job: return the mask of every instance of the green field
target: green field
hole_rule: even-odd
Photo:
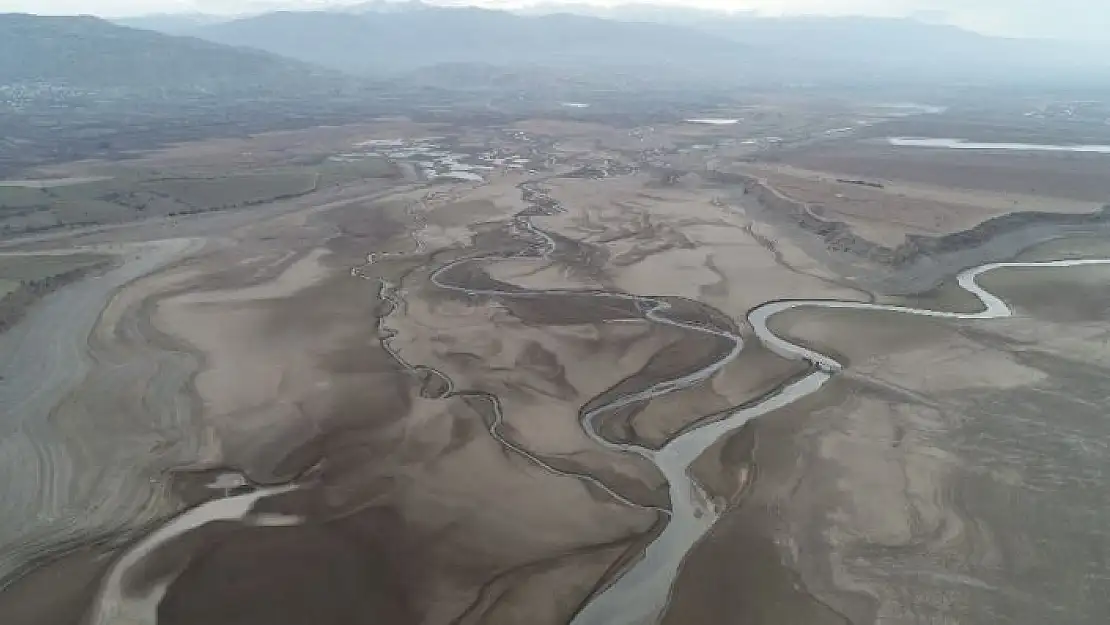
[[[0,235],[26,233],[64,227],[120,223],[152,217],[183,215],[250,206],[301,196],[321,188],[354,183],[370,179],[390,179],[402,176],[397,166],[384,157],[369,156],[347,161],[332,160],[322,157],[313,163],[218,176],[187,174],[176,176],[170,172],[120,166],[107,171],[105,176],[67,179],[67,185],[30,186],[30,181],[15,181],[9,186],[0,185]]]
[[[109,261],[108,257],[93,254],[76,253],[63,255],[38,255],[0,256],[0,332],[4,331],[20,320],[35,302],[46,294],[85,275],[82,271],[106,265]]]
[[[31,207],[48,205],[52,200],[47,190],[19,187],[0,187],[0,210],[11,209],[18,209]]]
[[[114,177],[62,186],[35,188],[16,186],[0,186],[0,232],[12,234],[37,231],[62,226],[120,223],[141,218],[195,213],[248,206],[299,196],[316,190],[327,175],[329,184],[369,177],[382,171],[381,165],[353,164],[353,167],[288,169],[217,177],[166,177],[147,171],[122,172]]]
[[[0,278],[0,301],[6,296],[19,288],[21,284],[19,281]]]
[[[208,210],[246,206],[304,194],[316,189],[318,177],[314,172],[247,174],[208,179],[180,178],[149,181],[139,184],[139,189],[160,197],[169,198],[198,210]]]
[[[350,183],[368,179],[381,178],[393,178],[399,175],[396,166],[383,157],[367,157],[359,160],[347,161],[326,161],[315,167],[320,175],[320,186],[328,186]]]
[[[92,266],[106,261],[108,257],[92,254],[76,253],[65,255],[44,255],[0,257],[0,284],[15,282],[15,289],[23,282],[51,278],[74,270]]]

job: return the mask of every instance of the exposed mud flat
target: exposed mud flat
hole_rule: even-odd
[[[184,267],[144,309],[151,326],[199,356],[187,392],[196,394],[193,408],[208,442],[204,454],[192,454],[189,465],[238,467],[250,480],[245,485],[218,484],[207,498],[215,502],[252,482],[295,482],[298,491],[259,496],[254,516],[208,522],[148,552],[139,551],[141,542],[120,550],[129,585],[107,613],[104,598],[91,602],[92,613],[111,614],[122,608],[136,622],[171,622],[219,621],[245,605],[250,623],[313,616],[315,622],[447,622],[457,618],[511,621],[524,611],[543,622],[565,622],[594,585],[658,524],[656,513],[626,506],[568,472],[590,468],[650,500],[660,480],[631,466],[568,455],[557,472],[535,458],[546,451],[559,456],[558,447],[513,451],[489,435],[495,411],[479,395],[452,394],[460,384],[482,385],[461,375],[435,391],[405,369],[404,359],[420,354],[391,337],[404,317],[382,298],[376,279],[401,280],[428,260],[410,241],[408,204],[384,202],[369,212],[335,208],[322,222],[310,217],[300,239],[258,240],[282,225],[255,226],[239,235],[237,245],[216,250]],[[591,328],[606,319],[582,304],[580,312],[552,323],[581,338],[580,356],[557,356],[521,340],[525,384],[548,377],[562,358],[582,359],[605,340]],[[37,607],[20,602],[13,610],[28,622],[66,622],[60,606],[89,601],[88,590],[120,584],[100,568],[78,568],[78,552],[47,566],[74,578],[72,599]],[[535,443],[526,425],[543,411],[508,393],[495,409],[506,416],[506,437]],[[363,234],[359,247],[314,236],[317,224]],[[647,328],[615,325],[613,338],[622,350],[651,335]],[[350,273],[365,263],[366,249],[389,249],[397,236],[397,256]],[[522,314],[532,324],[562,313],[554,300]],[[451,303],[449,298],[433,305],[472,310],[485,318],[486,302]],[[36,591],[33,577],[13,588],[12,600]],[[322,584],[339,566],[344,584]],[[582,386],[588,395],[605,388],[601,379]],[[451,224],[430,211],[431,229]],[[512,215],[517,205],[483,208]],[[590,371],[576,371],[571,380],[590,379]],[[227,575],[247,580],[244,585],[226,584]],[[574,408],[565,414],[569,429],[576,423]],[[381,594],[365,593],[367,582],[381,588]],[[274,594],[290,597],[290,603],[273,602]],[[206,495],[192,486],[194,503]],[[647,358],[650,341],[639,348]]]
[[[793,590],[803,593],[796,603],[753,617],[753,622],[776,622],[800,610],[815,622],[910,621],[925,613],[938,622],[981,621],[1004,615],[1007,621],[1030,624],[1053,618],[1092,623],[1106,619],[1105,588],[1091,581],[1104,566],[1100,555],[1106,535],[1095,513],[1106,505],[1100,489],[1089,490],[1105,459],[1104,420],[1096,418],[1106,357],[1100,338],[1106,334],[1105,304],[1077,307],[1064,322],[1033,288],[1049,289],[1057,300],[1079,294],[1093,280],[1110,278],[1104,266],[1079,268],[998,270],[982,277],[982,284],[1013,303],[1019,316],[1006,320],[957,322],[875,316],[868,312],[795,310],[776,320],[778,331],[814,347],[833,351],[851,365],[826,391],[756,423],[748,431],[707,454],[699,468],[709,480],[720,462],[759,476],[719,527],[741,526],[778,544],[778,561],[799,574]],[[716,542],[711,534],[701,556],[695,551],[679,582],[674,608],[686,605],[712,622],[744,607],[713,597],[703,586],[722,574],[709,555],[736,542]],[[754,458],[736,454],[737,450],[755,447]],[[1015,566],[1029,574],[1012,575]]]
[[[24,321],[0,335],[0,392],[5,407],[0,462],[4,464],[4,512],[0,526],[0,538],[5,545],[0,562],[0,576],[12,575],[38,556],[46,546],[86,538],[91,526],[103,531],[102,523],[116,530],[141,524],[167,509],[159,484],[148,475],[130,474],[121,483],[118,467],[147,464],[146,452],[159,428],[180,426],[188,418],[187,405],[176,404],[172,393],[153,393],[145,398],[157,416],[155,420],[126,401],[129,389],[164,385],[171,389],[188,381],[179,367],[189,356],[163,351],[161,337],[142,324],[142,293],[153,284],[135,280],[198,249],[196,240],[168,240],[118,247],[114,253],[122,258],[118,267],[96,278],[84,280],[45,297]],[[132,444],[122,451],[114,444],[102,448],[88,432],[118,426]],[[197,453],[196,440],[182,440],[176,451],[180,462]],[[118,342],[136,351],[117,350],[103,340],[117,326],[124,328]],[[115,292],[128,283],[134,287],[124,295]]]
[[[1110,145],[1081,144],[1063,145],[1024,143],[1008,143],[1002,142],[994,143],[969,141],[965,139],[939,138],[888,137],[889,144],[898,147],[935,148],[941,148],[963,150],[1004,150],[1036,152],[1040,151],[1051,152],[1068,152],[1110,154]]]
[[[86,176],[82,177],[49,178],[41,179],[11,180],[0,180],[0,187],[24,188],[33,189],[43,189],[76,185],[102,181],[110,179],[110,177],[104,176]]]
[[[1092,204],[1070,205],[1062,211],[992,212],[998,215],[956,231],[931,234],[905,234],[902,242],[895,246],[888,246],[865,237],[845,221],[823,215],[820,206],[791,197],[761,177],[744,174],[721,174],[720,180],[734,182],[740,187],[734,201],[750,207],[758,216],[780,226],[780,230],[813,256],[819,258],[842,273],[853,276],[856,283],[882,294],[893,295],[917,294],[937,288],[944,279],[970,267],[1011,258],[1029,248],[1054,238],[1110,233],[1110,205],[1101,206]]]
[[[966,281],[903,297],[872,293],[843,258],[874,262],[853,245],[830,253],[820,237],[730,194],[728,181],[655,175],[620,162],[619,150],[595,158],[586,129],[553,151],[563,161],[542,174],[496,170],[485,183],[352,190],[204,234],[204,244],[142,269],[90,323],[94,358],[53,417],[80,454],[46,495],[61,502],[67,485],[90,483],[90,497],[113,491],[100,517],[16,526],[18,575],[0,596],[0,621],[19,623],[578,623],[720,623],[979,622],[1000,614],[1017,623],[1104,621],[1100,477],[1107,433],[1099,416],[1107,357],[1103,266],[999,269]],[[1020,216],[964,233],[924,234],[894,267],[904,286],[932,285],[964,264],[1069,231]],[[1026,250],[1028,260],[1104,256],[1098,237]],[[99,476],[83,478],[75,468],[112,458]],[[558,135],[555,121],[521,126]],[[794,309],[782,301],[800,296],[812,304]],[[118,455],[120,431],[135,455]],[[930,317],[891,304],[943,311]],[[851,309],[874,302],[887,309]]]

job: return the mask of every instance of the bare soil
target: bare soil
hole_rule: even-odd
[[[725,129],[679,124],[641,129],[536,119],[505,129],[418,125],[405,120],[187,144],[139,156],[129,164],[82,163],[56,167],[51,176],[118,175],[119,168],[162,169],[193,178],[254,168],[307,168],[280,183],[305,195],[224,212],[27,239],[18,253],[121,241],[120,265],[100,294],[87,279],[43,298],[40,315],[60,321],[52,339],[73,357],[48,374],[42,395],[0,386],[27,425],[0,438],[5,453],[35,469],[5,476],[4,564],[14,571],[0,595],[0,622],[70,625],[102,608],[104,575],[137,541],[197,504],[242,496],[261,485],[296,484],[297,490],[261,499],[243,519],[209,522],[166,543],[127,572],[123,601],[134,609],[142,591],[165,590],[153,609],[162,623],[561,624],[628,567],[666,523],[667,484],[648,459],[603,447],[583,429],[583,414],[614,399],[699,370],[728,354],[731,340],[648,320],[641,297],[667,302],[670,317],[743,337],[743,353],[703,383],[601,415],[598,433],[608,440],[658,448],[677,434],[762,398],[810,369],[760,347],[745,317],[758,304],[784,298],[875,300],[963,309],[976,303],[950,284],[898,297],[874,292],[819,239],[743,198],[708,162],[761,150],[782,112],[784,132],[808,136],[853,113],[791,104],[744,109],[742,123]],[[723,517],[688,556],[675,585],[665,623],[985,622],[1105,622],[1103,491],[1107,346],[1105,269],[992,273],[981,282],[1016,305],[1017,319],[953,323],[894,314],[798,309],[773,319],[775,332],[845,361],[848,367],[822,391],[720,439],[691,469]],[[932,261],[930,243],[1025,207],[1074,216],[1099,202],[1101,162],[1051,157],[894,153],[857,139],[811,142],[717,171],[764,177],[768,186],[845,224],[846,234],[889,246],[917,234],[917,255]],[[361,141],[446,135],[469,149],[525,151],[536,174],[507,163],[478,182],[426,184],[391,176],[359,181],[349,171],[314,189],[300,187],[318,158]],[[1020,247],[1029,258],[1104,254],[1105,239],[1093,237]],[[213,487],[209,479],[226,471],[243,476],[243,485]],[[45,347],[17,363],[29,371],[52,358]],[[959,244],[975,251],[997,240],[991,232]],[[183,183],[178,194],[215,192]],[[835,180],[854,175],[883,187]]]

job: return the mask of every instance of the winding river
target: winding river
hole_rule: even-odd
[[[808,375],[783,387],[754,405],[733,411],[721,419],[690,430],[673,439],[657,452],[635,447],[633,451],[653,461],[667,478],[672,506],[670,523],[647,549],[644,556],[612,585],[593,598],[574,619],[573,625],[638,625],[657,622],[665,609],[682,561],[698,540],[707,533],[722,512],[715,508],[689,473],[689,468],[710,446],[755,418],[786,406],[820,390],[844,365],[834,359],[775,335],[767,325],[775,314],[799,308],[847,309],[865,311],[877,311],[955,320],[984,320],[1010,317],[1014,313],[1002,299],[982,288],[976,281],[981,274],[1004,268],[1056,268],[1110,264],[1110,258],[1060,261],[994,263],[966,270],[958,275],[959,286],[979,299],[984,309],[973,313],[958,313],[900,306],[829,300],[794,300],[769,302],[752,310],[747,317],[758,340],[769,349],[783,358],[808,361],[814,368]],[[595,433],[589,419],[583,424],[595,440],[601,440],[606,447],[624,450],[631,446],[608,444]],[[739,348],[705,369],[710,375],[738,354]]]
[[[807,361],[812,371],[755,403],[726,413],[724,417],[690,428],[657,450],[633,444],[611,442],[599,434],[595,422],[601,414],[703,383],[740,355],[745,341],[733,332],[667,317],[670,305],[661,299],[610,291],[474,289],[448,280],[447,273],[463,264],[509,257],[486,256],[453,261],[433,272],[430,280],[440,288],[479,297],[522,298],[568,294],[585,295],[633,301],[648,321],[728,339],[733,346],[725,355],[698,370],[622,396],[583,413],[581,424],[588,436],[600,446],[613,451],[638,455],[653,463],[667,479],[671,504],[669,511],[641,505],[668,515],[667,527],[650,543],[643,555],[614,582],[594,596],[576,615],[571,625],[643,625],[659,621],[669,602],[671,590],[686,555],[717,521],[721,513],[689,472],[690,466],[713,444],[734,432],[753,419],[789,405],[820,390],[844,365],[835,359],[775,335],[767,326],[772,316],[798,308],[876,311],[953,320],[982,320],[1012,317],[1012,309],[1000,298],[982,288],[976,279],[985,273],[1004,268],[1058,268],[1110,264],[1110,259],[991,263],[966,270],[958,275],[958,285],[981,301],[982,311],[965,313],[837,300],[785,300],[768,302],[752,310],[747,318],[761,344],[785,359]],[[558,249],[554,238],[534,226],[529,217],[517,216],[516,229],[536,242],[536,247],[514,256],[547,258]],[[502,418],[498,406],[496,423],[490,431],[496,439],[552,472],[568,474],[545,465],[543,461],[505,440],[497,429]],[[602,487],[625,505],[638,505],[608,488]],[[598,484],[593,476],[569,474]]]
[[[593,476],[558,469],[502,435],[503,413],[497,396],[477,391],[456,391],[449,377],[430,367],[408,363],[389,344],[396,333],[384,323],[390,311],[378,318],[381,343],[401,366],[416,373],[434,373],[443,380],[445,389],[437,397],[468,396],[488,400],[494,414],[488,431],[500,444],[550,472],[587,481],[605,491],[619,503],[653,510],[668,517],[666,526],[632,565],[607,587],[598,591],[575,616],[571,625],[643,625],[658,622],[665,610],[684,558],[722,514],[689,472],[690,465],[715,443],[755,419],[819,391],[844,365],[835,359],[777,336],[767,326],[774,315],[799,308],[877,311],[954,320],[978,320],[1004,318],[1013,314],[1008,304],[976,283],[982,274],[1004,268],[1058,268],[1110,264],[1110,259],[994,263],[969,269],[958,275],[958,285],[981,301],[982,310],[970,314],[848,301],[798,300],[768,302],[752,310],[747,317],[758,341],[783,358],[806,361],[811,365],[810,372],[755,402],[689,428],[657,450],[629,443],[615,443],[598,434],[597,421],[602,414],[639,402],[689,388],[706,381],[739,356],[745,346],[742,337],[729,330],[669,317],[671,306],[665,299],[610,291],[501,289],[473,288],[451,279],[451,272],[467,263],[479,263],[525,257],[547,259],[559,250],[554,237],[535,227],[527,213],[521,213],[512,222],[514,236],[529,241],[529,247],[521,252],[470,257],[452,261],[431,272],[430,281],[441,289],[477,296],[505,299],[571,295],[623,300],[632,303],[646,321],[714,336],[732,342],[726,354],[694,371],[616,398],[581,414],[581,427],[596,444],[613,452],[635,454],[654,464],[667,479],[671,504],[669,510],[635,503]],[[156,623],[156,605],[169,580],[164,580],[142,597],[124,598],[123,578],[159,546],[180,534],[217,519],[237,519],[254,524],[297,523],[299,519],[267,519],[251,513],[255,503],[261,498],[286,492],[299,486],[291,485],[264,489],[208,503],[183,513],[122,553],[103,582],[91,616],[94,623]],[[378,278],[380,298],[398,311],[403,305],[397,285]],[[371,279],[361,268],[351,271],[354,276]],[[414,233],[418,253],[423,251],[423,241]],[[368,266],[383,255],[369,255]],[[535,188],[521,187],[535,194]]]

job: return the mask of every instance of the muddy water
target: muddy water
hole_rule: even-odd
[[[688,471],[690,465],[717,441],[737,430],[752,419],[788,405],[821,389],[843,365],[835,359],[790,342],[774,334],[766,324],[775,314],[798,308],[819,308],[893,312],[911,315],[961,320],[983,320],[1009,317],[1013,314],[1006,302],[977,285],[976,278],[987,272],[1003,268],[1051,268],[1110,264],[1110,258],[1040,262],[995,263],[966,270],[958,276],[958,285],[979,299],[984,309],[976,313],[959,313],[845,301],[803,300],[769,302],[753,310],[748,318],[759,340],[769,349],[784,358],[809,361],[815,368],[813,372],[754,405],[731,413],[724,419],[695,428],[673,440],[656,453],[643,453],[641,448],[629,449],[652,460],[667,477],[672,503],[670,524],[648,548],[643,558],[614,584],[593,599],[575,618],[574,625],[637,625],[656,622],[666,607],[670,593],[683,559],[697,541],[708,532],[719,515]],[[608,410],[624,404],[623,398],[594,412]],[[621,449],[636,446],[618,446],[601,441],[607,447]],[[597,438],[588,419],[583,425]],[[718,362],[706,369],[716,371]],[[726,361],[736,356],[730,353]]]
[[[1065,145],[993,142],[973,142],[962,139],[942,138],[889,137],[888,142],[891,146],[902,147],[940,148],[970,150],[995,150],[1049,152],[1070,152],[1110,154],[1110,145],[1099,145],[1095,144]]]
[[[165,579],[151,587],[147,592],[136,595],[125,590],[127,576],[139,568],[150,555],[163,545],[184,534],[215,521],[224,520],[246,521],[258,525],[295,524],[302,522],[300,518],[252,514],[253,506],[262,499],[295,490],[297,485],[282,486],[256,489],[248,493],[210,501],[194,508],[173,519],[134,545],[114,563],[103,582],[91,612],[90,625],[152,625],[157,623],[157,607],[172,579]],[[246,483],[242,476],[235,476],[235,483]]]
[[[956,320],[983,320],[1009,317],[1013,312],[1003,300],[979,286],[975,279],[984,273],[1003,268],[1067,267],[1110,264],[1110,259],[993,263],[966,270],[958,276],[958,285],[981,301],[982,310],[975,313],[961,313],[847,301],[803,300],[769,302],[753,310],[748,317],[759,341],[783,358],[808,361],[814,371],[753,405],[733,411],[724,418],[687,431],[658,450],[631,444],[610,442],[598,433],[596,419],[604,413],[700,384],[737,357],[745,344],[740,336],[724,330],[668,318],[669,305],[660,299],[605,291],[589,293],[597,297],[627,299],[636,303],[646,320],[695,332],[706,333],[732,341],[733,347],[726,355],[694,372],[657,383],[641,391],[621,396],[582,415],[582,428],[600,446],[618,452],[636,454],[654,463],[668,480],[671,504],[668,524],[633,566],[585,605],[572,621],[572,625],[638,625],[657,622],[667,606],[672,588],[685,556],[709,530],[721,514],[690,474],[689,468],[713,443],[734,432],[753,419],[786,406],[821,389],[843,365],[835,359],[783,339],[769,330],[767,323],[775,314],[797,308],[822,308],[888,312]],[[566,294],[584,295],[582,291],[538,290],[500,290],[453,283],[446,276],[455,268],[466,263],[497,260],[492,257],[454,261],[433,273],[432,280],[438,287],[471,295],[507,298],[548,297]],[[522,254],[546,257],[554,252],[557,244],[550,236],[534,227],[527,218],[521,218],[522,230],[539,243],[539,250]],[[630,501],[606,489],[612,495],[628,505]],[[580,476],[595,483],[593,476]]]
[[[977,276],[1001,268],[1071,267],[1089,265],[1110,265],[1110,259],[989,264],[965,271],[958,276],[958,285],[979,300],[984,308],[978,313],[961,313],[843,301],[802,300],[769,302],[753,310],[748,318],[758,340],[782,357],[809,362],[812,372],[753,404],[733,411],[720,419],[695,426],[656,450],[634,444],[610,442],[597,432],[598,418],[607,412],[698,385],[709,379],[741,353],[745,343],[739,335],[722,328],[671,318],[669,305],[664,299],[607,291],[533,290],[488,288],[488,279],[480,286],[452,280],[451,275],[474,276],[481,272],[452,271],[468,263],[487,263],[514,257],[546,258],[557,252],[558,243],[523,214],[513,221],[516,236],[532,244],[516,255],[492,255],[456,260],[433,271],[430,282],[445,290],[500,299],[577,297],[625,300],[647,321],[725,339],[733,345],[726,353],[696,371],[655,383],[640,391],[619,396],[582,414],[581,426],[596,444],[615,452],[636,454],[655,464],[667,479],[671,504],[669,509],[653,508],[630,501],[593,476],[558,470],[501,436],[502,410],[497,396],[485,394],[494,415],[488,431],[505,448],[554,473],[589,481],[623,504],[653,509],[668,516],[667,525],[632,566],[585,604],[571,622],[575,625],[637,625],[657,622],[667,607],[672,588],[686,555],[712,527],[721,514],[689,472],[690,467],[710,446],[755,419],[817,392],[843,367],[833,358],[792,343],[770,332],[768,321],[778,313],[797,308],[828,308],[879,311],[958,320],[1003,318],[1013,314],[1005,302],[976,284]],[[164,585],[157,585],[141,597],[125,597],[124,578],[160,546],[180,535],[212,521],[226,519],[258,524],[299,522],[294,518],[266,519],[251,512],[259,500],[297,487],[289,486],[260,490],[204,504],[172,520],[124,553],[105,578],[90,619],[94,623],[152,623]],[[382,319],[380,328],[383,346],[412,372],[436,378],[440,396],[457,394],[449,377],[429,367],[405,362],[389,345],[393,334]],[[402,301],[395,285],[379,280],[381,300],[399,307]]]
[[[821,389],[843,365],[833,358],[787,341],[769,330],[767,323],[775,314],[797,308],[825,308],[879,311],[958,320],[978,320],[1008,317],[1013,313],[1004,301],[977,285],[976,277],[999,268],[1065,267],[1110,264],[1110,259],[988,264],[964,271],[958,277],[958,285],[981,302],[983,309],[976,313],[961,313],[847,301],[799,300],[769,302],[751,311],[748,318],[759,341],[783,358],[808,361],[814,369],[808,376],[787,385],[757,403],[729,413],[725,418],[690,429],[658,450],[628,443],[614,443],[602,437],[597,430],[597,417],[626,406],[691,387],[707,380],[742,353],[743,338],[729,331],[669,318],[670,305],[661,299],[609,291],[528,290],[515,287],[505,290],[451,281],[453,270],[470,263],[486,263],[509,258],[530,257],[547,258],[557,251],[557,241],[536,227],[523,212],[513,221],[514,235],[532,240],[533,246],[515,255],[463,258],[441,267],[431,274],[431,281],[440,288],[473,296],[520,298],[582,296],[625,300],[634,303],[645,320],[690,331],[710,334],[730,341],[733,347],[720,358],[689,374],[658,382],[639,392],[625,394],[582,414],[582,428],[596,444],[616,452],[637,454],[655,464],[667,479],[671,504],[670,510],[658,510],[670,517],[666,527],[631,567],[584,606],[572,621],[572,625],[638,625],[657,622],[667,607],[672,587],[687,553],[708,532],[723,511],[717,509],[689,473],[690,466],[714,443],[734,432],[753,419],[786,406]],[[498,400],[492,397],[497,416],[490,432],[498,441],[550,471],[574,476],[598,485],[594,476],[569,474],[546,466],[543,461],[506,441],[498,432],[502,417]],[[603,485],[605,491],[626,505],[637,505]],[[527,196],[539,190],[522,186]]]

